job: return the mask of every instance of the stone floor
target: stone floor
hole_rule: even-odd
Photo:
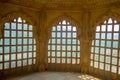
[[[77,73],[67,72],[42,72],[40,73],[35,73],[24,76],[21,76],[13,78],[7,79],[8,80],[102,80],[89,75]]]

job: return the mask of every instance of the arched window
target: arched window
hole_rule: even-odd
[[[7,22],[3,25],[5,26],[4,29],[4,36],[1,40],[0,38],[0,70],[8,69],[13,68],[25,66],[35,64],[36,60],[36,43],[34,37],[33,39],[33,34],[32,25],[27,24],[25,20],[22,20],[19,16],[16,20],[15,18],[12,22]]]
[[[48,63],[55,63],[70,64],[79,64],[80,62],[80,42],[77,38],[77,31],[76,27],[69,22],[65,20],[64,20],[60,22],[56,25],[52,27],[51,37],[50,38],[48,44]]]
[[[91,54],[91,67],[96,68],[100,68],[98,69],[114,73],[120,74],[120,56],[119,52],[120,48],[119,50],[120,45],[119,47],[120,43],[119,45],[120,35],[120,23],[119,23],[115,20],[111,18],[107,19],[109,20],[103,21],[105,22],[96,27],[95,39],[92,41]]]

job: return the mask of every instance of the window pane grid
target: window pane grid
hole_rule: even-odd
[[[33,35],[32,26],[25,23],[25,20],[23,20],[19,17],[18,19],[14,19],[15,22],[5,23],[4,34],[4,36],[2,40],[1,38],[0,51],[0,58],[3,58],[1,59],[0,60],[0,70],[13,68],[25,66],[35,64],[36,54],[36,42],[34,42],[35,40],[33,39]],[[32,54],[29,54],[30,53]]]
[[[59,63],[74,64],[79,64],[80,58],[80,50],[79,48],[80,44],[79,40],[76,39],[77,37],[76,27],[72,26],[72,24],[65,24],[66,23],[68,22],[64,20],[60,23],[65,23],[63,24],[65,25],[61,24],[57,25],[52,27],[52,29],[51,38],[49,39],[48,46],[48,63]]]
[[[120,37],[119,39],[120,33],[120,26],[118,22],[116,23],[113,22],[116,21],[110,18],[109,20],[106,20],[104,24],[100,24],[102,25],[96,27],[95,39],[92,41],[91,54],[91,59],[90,64],[92,65],[90,65],[94,70],[94,68],[98,68],[105,71],[109,71],[113,73],[120,74],[119,70],[120,66],[119,63],[120,65],[119,58],[120,60],[119,51],[119,41]]]

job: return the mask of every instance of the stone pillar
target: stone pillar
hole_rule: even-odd
[[[90,58],[91,42],[91,36],[90,23],[91,19],[90,21],[90,13],[85,11],[86,12],[82,12],[84,13],[83,16],[83,20],[82,24],[83,22],[82,27],[82,31],[80,35],[80,42],[81,46],[80,44],[81,48],[81,63],[80,61],[81,67],[81,72],[84,73],[89,73]]]
[[[45,71],[46,67],[46,61],[47,47],[47,43],[48,39],[47,34],[47,30],[46,21],[47,23],[46,18],[46,13],[44,10],[40,15],[39,19],[40,18],[39,22],[40,21],[39,25],[40,25],[38,28],[37,32],[39,33],[38,40],[38,44],[36,45],[39,45],[37,49],[40,50],[37,52],[39,52],[37,56],[38,62],[38,71]]]

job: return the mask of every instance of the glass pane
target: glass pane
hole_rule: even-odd
[[[66,29],[67,31],[66,26],[62,26],[62,31],[66,31]]]
[[[71,57],[71,52],[67,52],[67,57]]]
[[[57,58],[57,63],[60,63],[60,58]]]
[[[27,58],[27,53],[23,53],[23,58]]]
[[[73,27],[73,31],[77,31],[76,27]]]
[[[56,56],[59,57],[61,56],[60,51],[59,53],[58,51]]]
[[[119,38],[119,33],[113,33],[113,38],[114,40],[118,40]]]
[[[9,67],[9,62],[5,62],[4,65],[4,69],[8,69]]]
[[[117,64],[117,58],[112,58],[112,64],[118,65]]]
[[[110,59],[112,59],[110,57],[106,57],[106,63],[110,63]]]
[[[96,29],[97,32],[101,31],[100,30],[100,26],[97,26]]]
[[[5,29],[10,29],[10,23],[5,23]]]
[[[27,24],[23,24],[24,28],[23,26],[24,30],[27,30],[28,26],[27,28]]]
[[[104,69],[104,64],[102,63],[100,63],[100,69]]]
[[[21,61],[17,61],[17,66],[20,67],[21,65]]]
[[[52,54],[52,57],[55,57],[55,52],[50,53]]]
[[[112,39],[112,33],[107,33],[107,39]]]
[[[11,46],[11,52],[14,53],[16,52],[16,46]]]
[[[16,45],[16,41],[17,43],[16,39],[11,39],[11,43],[12,45]]]
[[[55,31],[56,29],[56,27],[52,27],[52,31]]]
[[[32,44],[32,39],[29,39],[29,44]]]
[[[4,55],[4,61],[9,61],[10,60],[9,57],[11,56],[7,55]]]
[[[22,39],[18,39],[17,42],[18,44],[22,44]]]
[[[11,37],[16,37],[16,31],[11,31]]]
[[[67,44],[71,44],[71,39],[67,39]]]
[[[112,52],[112,56],[113,56],[117,57],[118,55],[118,50],[114,50],[113,48]]]
[[[116,24],[114,26],[114,31],[119,31],[119,26],[120,25]]]
[[[27,37],[27,32],[24,31],[23,33],[23,37]]]
[[[4,37],[10,37],[10,31],[5,30],[4,33]]]
[[[10,52],[10,48],[8,47],[4,47],[4,53],[9,53]]]
[[[18,30],[22,30],[22,24],[18,23]]]
[[[4,45],[10,45],[10,39],[4,39]]]
[[[23,60],[23,66],[26,66],[27,64],[27,60]]]
[[[67,37],[70,38],[71,38],[71,33],[67,33]]]
[[[118,41],[113,41],[113,48],[118,48]]]
[[[76,64],[76,59],[73,59],[72,57],[72,64]]]
[[[66,52],[62,52],[62,57],[66,57]]]
[[[108,25],[107,30],[108,31],[112,31],[112,25]]]
[[[61,39],[57,39],[57,44],[61,44]]]
[[[57,37],[61,37],[61,33],[59,32],[57,32]]]
[[[13,61],[11,63],[11,68],[15,68],[16,67],[16,63],[17,62]]]
[[[22,54],[20,53],[18,54],[17,55],[17,59],[22,59]]]
[[[104,56],[101,55],[100,57],[100,61],[103,62],[104,62]]]
[[[57,26],[57,31],[60,31],[61,30],[61,26]]]
[[[100,37],[100,33],[96,33],[96,39],[99,39]]]
[[[72,27],[71,26],[67,26],[67,31],[71,31],[72,29]]]
[[[97,68],[98,68],[98,62],[94,62],[94,67]]]
[[[105,70],[110,71],[110,65],[108,64],[105,65]]]
[[[32,59],[28,59],[28,64],[31,65],[32,63]]]
[[[102,24],[101,31],[106,31],[106,27],[107,26],[103,25]]]
[[[64,32],[62,32],[62,37],[65,38],[66,38],[66,33]]]
[[[66,39],[62,39],[62,44],[66,44]]]
[[[23,46],[23,51],[27,51],[27,48],[28,46]],[[32,51],[32,46],[29,46],[29,52],[30,51]]]
[[[106,55],[111,55],[111,49],[106,49]]]
[[[4,61],[3,60],[3,55],[0,55],[0,62]]]
[[[101,39],[105,39],[105,33],[101,33]]]
[[[66,46],[62,46],[62,50],[66,50]]]
[[[29,52],[28,54],[28,58],[32,58],[32,53]],[[27,55],[26,53],[26,57],[27,59]]]
[[[22,37],[22,31],[18,31],[18,37]]]
[[[29,30],[32,30],[32,25],[29,25]]]
[[[16,54],[11,54],[11,60],[16,60]]]
[[[52,32],[52,37],[56,37],[56,33],[54,32]]]
[[[33,37],[33,33],[31,32],[29,32],[29,37]]]
[[[31,45],[27,46],[24,46],[24,51],[27,51],[27,47],[29,47],[29,51],[32,51],[32,45],[30,46]]]
[[[67,62],[68,64],[71,63],[71,58],[67,58]]]
[[[60,50],[60,46],[58,44],[57,46],[57,50]]]
[[[72,57],[76,57],[76,53],[74,52],[72,52]]]
[[[107,41],[106,47],[111,47],[111,41]]]
[[[117,66],[112,66],[112,72],[115,73],[117,72]]]
[[[27,39],[23,39],[23,44],[27,44]]]
[[[55,58],[52,58],[52,61],[50,62],[55,63]]]
[[[72,37],[75,38],[77,37],[77,34],[75,33],[74,32]]]
[[[3,68],[3,63],[0,63],[0,70],[4,69]]]
[[[18,52],[22,52],[22,46],[18,46],[17,49]]]
[[[105,41],[101,41],[101,46],[105,47]]]

